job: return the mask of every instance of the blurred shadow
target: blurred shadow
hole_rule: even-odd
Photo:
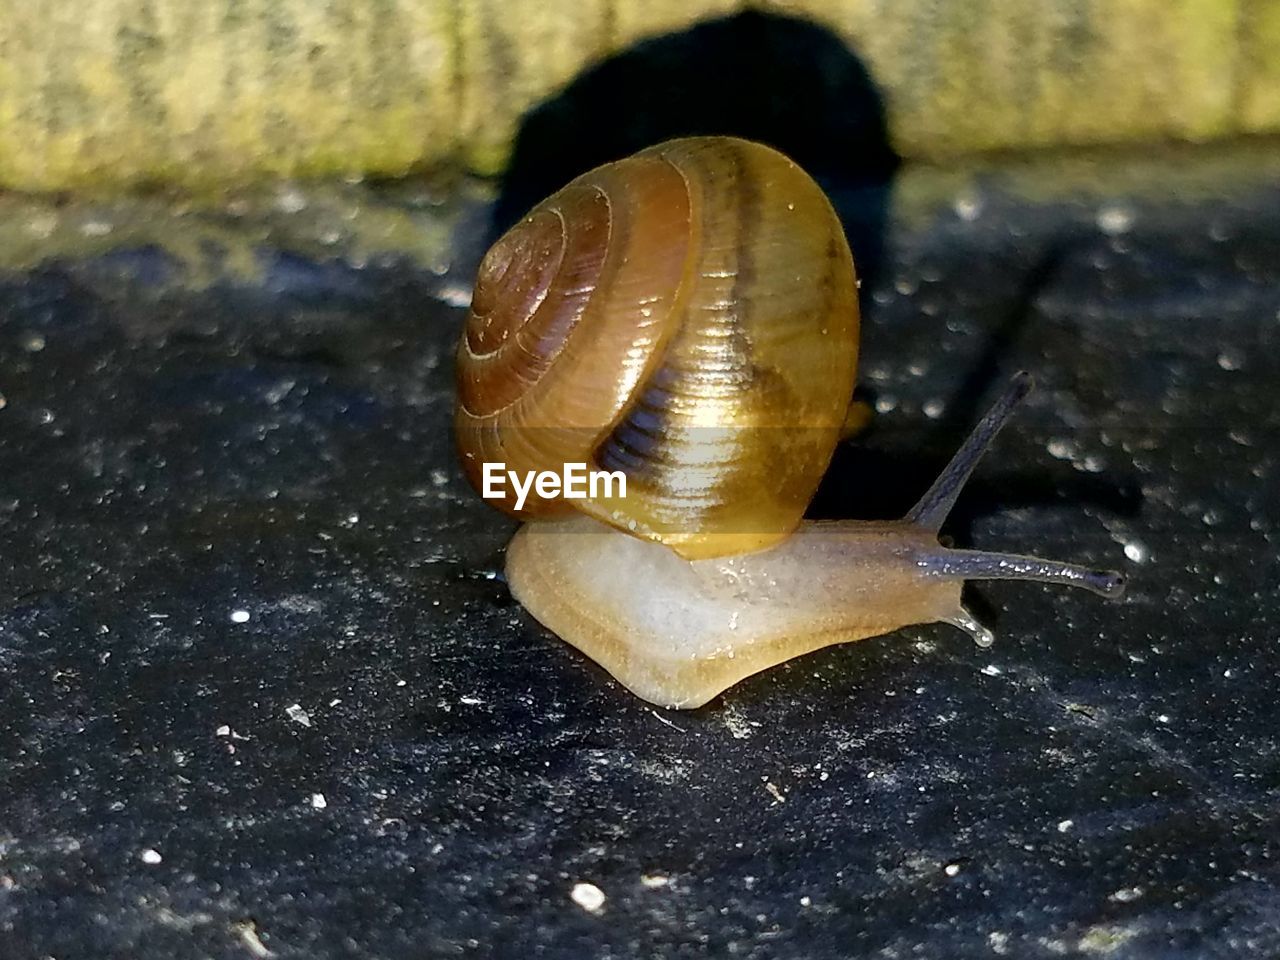
[[[864,65],[836,35],[806,20],[750,11],[645,41],[587,70],[558,95],[531,111],[522,123],[494,215],[492,240],[501,234],[534,205],[583,172],[664,140],[689,135],[733,135],[769,144],[791,157],[816,179],[832,199],[844,225],[866,291],[881,267],[890,183],[900,160],[889,145],[882,99]]]

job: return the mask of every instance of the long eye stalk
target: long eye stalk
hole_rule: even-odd
[[[904,518],[906,522],[937,532],[952,508],[965,483],[994,438],[1009,420],[1019,404],[1033,388],[1034,382],[1029,372],[1021,371],[1014,376],[1005,392],[987,412],[928,490]]]

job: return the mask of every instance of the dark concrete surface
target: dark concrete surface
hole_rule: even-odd
[[[0,889],[0,958],[105,958],[740,957],[1264,957],[1280,955],[1280,560],[1280,188],[1224,183],[1216,196],[1184,196],[1155,184],[1138,196],[1031,202],[992,185],[892,231],[867,307],[861,382],[880,412],[870,433],[841,454],[814,510],[825,515],[892,516],[917,497],[1005,376],[1026,367],[1041,385],[981,467],[948,530],[958,541],[1122,567],[1132,583],[1124,602],[1025,584],[980,585],[974,596],[1000,637],[984,652],[953,628],[923,627],[824,651],[747,681],[696,713],[663,712],[639,701],[513,606],[501,578],[501,550],[513,527],[466,488],[451,451],[452,351],[462,312],[438,299],[449,279],[395,260],[360,266],[263,251],[263,283],[224,282],[198,292],[162,282],[173,266],[155,248],[50,262],[0,277]],[[606,896],[596,913],[570,896],[584,882]]]

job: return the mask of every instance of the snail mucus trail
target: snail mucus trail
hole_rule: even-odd
[[[704,137],[669,141],[583,175],[540,204],[496,243],[481,265],[458,355],[457,439],[466,474],[480,491],[486,462],[517,473],[563,470],[570,462],[626,474],[628,489],[572,500],[530,494],[518,508],[510,493],[490,502],[525,521],[507,549],[506,572],[511,592],[532,615],[647,701],[674,708],[698,707],[746,676],[824,646],[884,634],[911,624],[946,621],[986,646],[992,635],[960,602],[966,579],[1020,579],[1082,587],[1113,598],[1124,590],[1120,575],[1032,557],[942,547],[937,531],[982,453],[1032,384],[1020,373],[911,512],[898,521],[810,521],[802,516],[829,462],[849,410],[859,345],[855,269],[840,223],[821,189],[792,161],[768,147],[734,138]]]

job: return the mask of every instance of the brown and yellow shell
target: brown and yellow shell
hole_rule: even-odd
[[[562,471],[566,462],[627,474],[626,495],[581,500],[539,499],[532,491],[519,516],[526,519],[578,510],[642,538],[660,541],[689,559],[747,552],[777,543],[798,525],[837,444],[854,384],[858,339],[857,280],[841,225],[823,191],[795,163],[769,147],[735,138],[701,137],[669,141],[586,173],[534,208],[493,246],[482,262],[458,355],[457,438],[467,475],[480,490],[484,462],[502,463],[512,471]],[[497,504],[515,515],[514,498]]]

